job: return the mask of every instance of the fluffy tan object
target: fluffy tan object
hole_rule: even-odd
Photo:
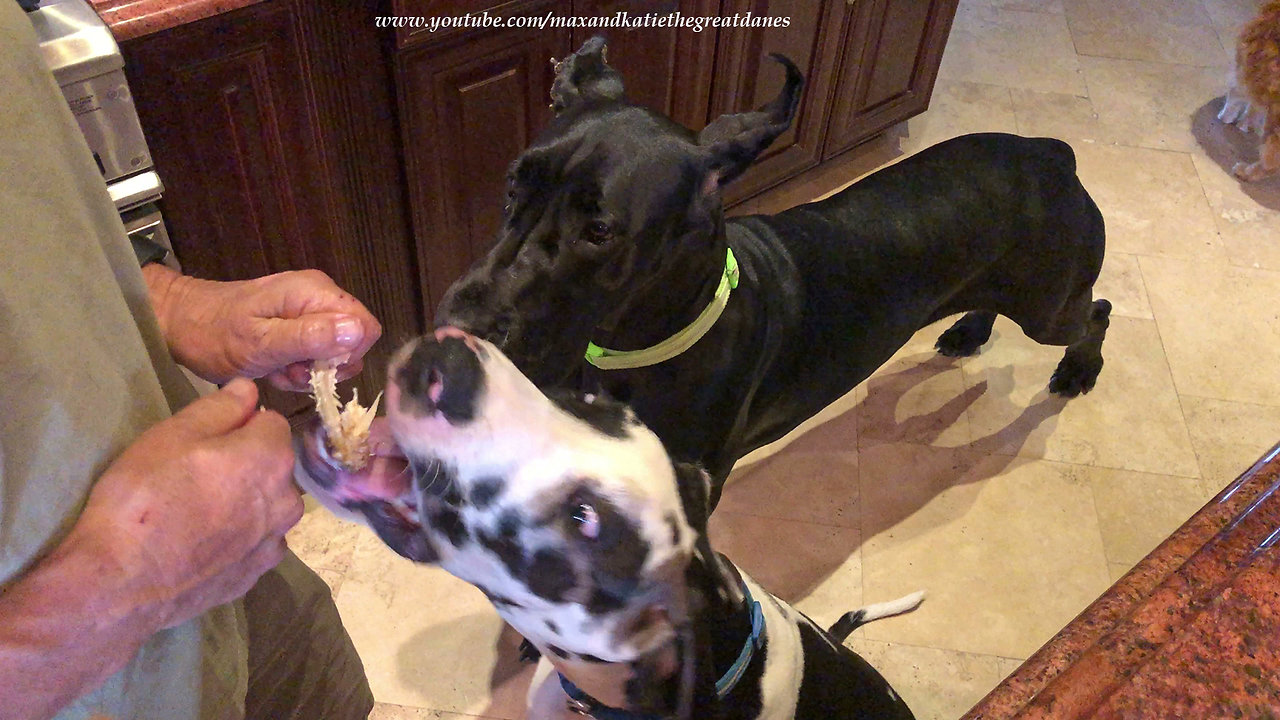
[[[1280,172],[1280,0],[1271,0],[1262,6],[1258,16],[1245,26],[1238,40],[1234,83],[1228,93],[1219,119],[1235,124],[1245,132],[1262,132],[1262,145],[1258,161],[1251,163],[1240,162],[1232,169],[1236,176],[1245,181],[1257,181]]]
[[[370,426],[375,416],[381,397],[380,392],[368,409],[358,403],[358,391],[353,391],[353,398],[343,406],[339,398],[337,387],[337,366],[329,362],[318,362],[312,365],[309,381],[312,395],[325,432],[327,449],[331,457],[352,471],[358,471],[367,464],[372,451],[369,445]]]

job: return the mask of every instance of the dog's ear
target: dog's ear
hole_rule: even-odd
[[[698,135],[698,144],[707,150],[709,163],[708,172],[708,189],[723,186],[741,174],[762,151],[790,126],[798,106],[804,81],[799,69],[785,56],[774,53],[769,56],[783,65],[786,75],[784,86],[777,97],[759,110],[721,116],[705,127]]]
[[[559,61],[552,59],[555,75],[550,93],[551,107],[557,115],[579,104],[604,101],[619,101],[623,97],[624,89],[621,75],[606,63],[607,48],[605,38],[597,35],[587,40],[577,52]]]
[[[680,497],[687,522],[698,536],[705,536],[710,512],[710,499],[711,479],[709,474],[703,467],[690,463],[679,462],[674,464]]]

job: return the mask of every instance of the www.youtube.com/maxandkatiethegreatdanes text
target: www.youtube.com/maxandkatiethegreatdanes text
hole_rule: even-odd
[[[792,19],[788,16],[763,16],[748,12],[725,16],[693,16],[678,12],[667,14],[634,14],[624,11],[619,11],[611,15],[591,16],[571,16],[549,13],[539,16],[510,16],[492,15],[488,12],[473,13],[457,16],[379,16],[375,18],[375,27],[418,29],[434,32],[444,30],[465,28],[552,29],[618,29],[663,28],[687,29],[696,33],[708,28],[788,28]]]

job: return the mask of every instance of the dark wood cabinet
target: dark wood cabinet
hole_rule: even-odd
[[[157,168],[166,188],[163,208],[176,253],[188,273],[215,280],[243,279],[291,269],[320,268],[370,306],[390,338],[409,337],[422,329],[421,305],[402,188],[404,184],[387,55],[364,10],[342,3],[309,3],[265,2],[122,44],[129,81]],[[366,397],[381,387],[390,343],[383,342],[366,358],[370,371],[357,381]],[[267,404],[291,414],[310,406],[306,396],[267,391]]]
[[[924,111],[928,106],[944,47],[959,0],[857,0],[843,8],[841,62],[836,77],[831,114],[823,157],[828,158],[848,150],[894,124]]]
[[[725,0],[725,15],[750,13],[757,17],[790,17],[790,24],[784,28],[725,28],[719,32],[710,118],[757,108],[773,99],[781,89],[785,75],[780,65],[768,56],[774,52],[784,55],[798,66],[806,81],[797,115],[790,128],[769,147],[746,173],[726,188],[726,202],[732,204],[812,167],[820,161],[828,114],[828,97],[839,59],[840,2],[791,3],[780,0]]]
[[[404,155],[409,183],[409,198],[425,305],[422,312],[429,314],[448,285],[491,246],[501,221],[506,167],[551,117],[548,98],[552,79],[551,58],[568,54],[571,40],[569,30],[549,31],[499,29],[450,37],[436,43],[425,43],[403,50],[396,59]],[[557,9],[555,1],[527,5],[527,12],[543,13]]]
[[[328,234],[329,206],[319,184],[322,168],[315,150],[316,127],[310,112],[280,112],[286,108],[309,108],[302,66],[295,59],[302,53],[293,15],[286,6],[259,6],[248,23],[229,15],[171,38],[155,38],[128,46],[131,85],[150,143],[160,149],[155,159],[168,191],[164,209],[170,225],[185,229],[172,239],[183,263],[220,280],[251,277],[286,268],[316,266],[319,251],[314,239]]]
[[[507,167],[550,118],[549,93],[553,75],[551,58],[563,58],[597,31],[584,28],[530,29],[480,28],[403,35],[395,61],[411,213],[425,302],[424,313],[429,316],[447,287],[492,245],[500,225]],[[609,61],[619,67],[642,69],[626,76],[628,97],[699,127],[706,122],[714,35],[667,29],[620,29],[609,32]],[[703,15],[714,14],[719,0],[546,0],[499,4],[492,12],[504,16],[602,17],[625,11],[633,16],[679,12]],[[406,2],[403,12],[411,14],[420,3]],[[459,3],[458,14],[473,3]]]
[[[166,193],[163,205],[177,254],[188,272],[213,279],[238,279],[301,267],[319,267],[365,302],[383,322],[385,339],[370,355],[360,385],[366,394],[383,385],[386,360],[397,343],[431,326],[431,316],[444,291],[497,238],[507,166],[549,120],[550,59],[563,57],[598,31],[609,39],[609,61],[623,73],[629,100],[653,107],[695,131],[720,114],[752,110],[776,96],[785,74],[767,55],[783,53],[799,65],[808,80],[795,122],[727,192],[730,206],[806,172],[926,108],[957,0],[857,0],[796,3],[779,0],[447,0],[260,0],[245,7],[123,42],[126,70]],[[789,18],[786,27],[622,28],[558,27],[539,30],[473,26],[378,28],[378,15],[436,18],[486,13],[493,17],[607,18],[623,11],[633,17],[679,12],[686,18],[730,17]],[[272,404],[288,411],[308,406],[305,398],[272,396]]]
[[[504,15],[611,17],[621,11],[633,16],[679,12],[688,17],[788,18],[786,27],[678,29],[607,29],[608,60],[623,73],[628,99],[661,111],[697,131],[715,116],[757,108],[779,93],[785,74],[769,54],[782,53],[798,65],[808,81],[794,123],[726,193],[726,202],[732,206],[865,141],[889,125],[926,109],[957,0],[860,0],[798,4],[779,0],[550,0],[496,4],[492,12]],[[552,77],[547,58],[561,57],[600,30],[575,27],[567,37],[563,31],[496,30],[402,35],[397,67],[410,197],[427,313],[431,313],[445,289],[493,244],[500,221],[506,168],[547,118],[546,99]],[[404,0],[404,13],[427,12],[425,0]],[[476,2],[458,2],[454,12],[476,11]],[[430,8],[439,15],[451,10]]]

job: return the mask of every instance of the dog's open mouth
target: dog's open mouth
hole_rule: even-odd
[[[392,438],[384,418],[377,418],[370,428],[371,455],[367,464],[358,471],[350,470],[330,453],[324,429],[317,419],[296,436],[295,449],[299,464],[310,482],[308,489],[325,505],[331,508],[335,506],[367,514],[371,510],[388,520],[396,522],[408,529],[420,529],[421,525],[408,462]]]

